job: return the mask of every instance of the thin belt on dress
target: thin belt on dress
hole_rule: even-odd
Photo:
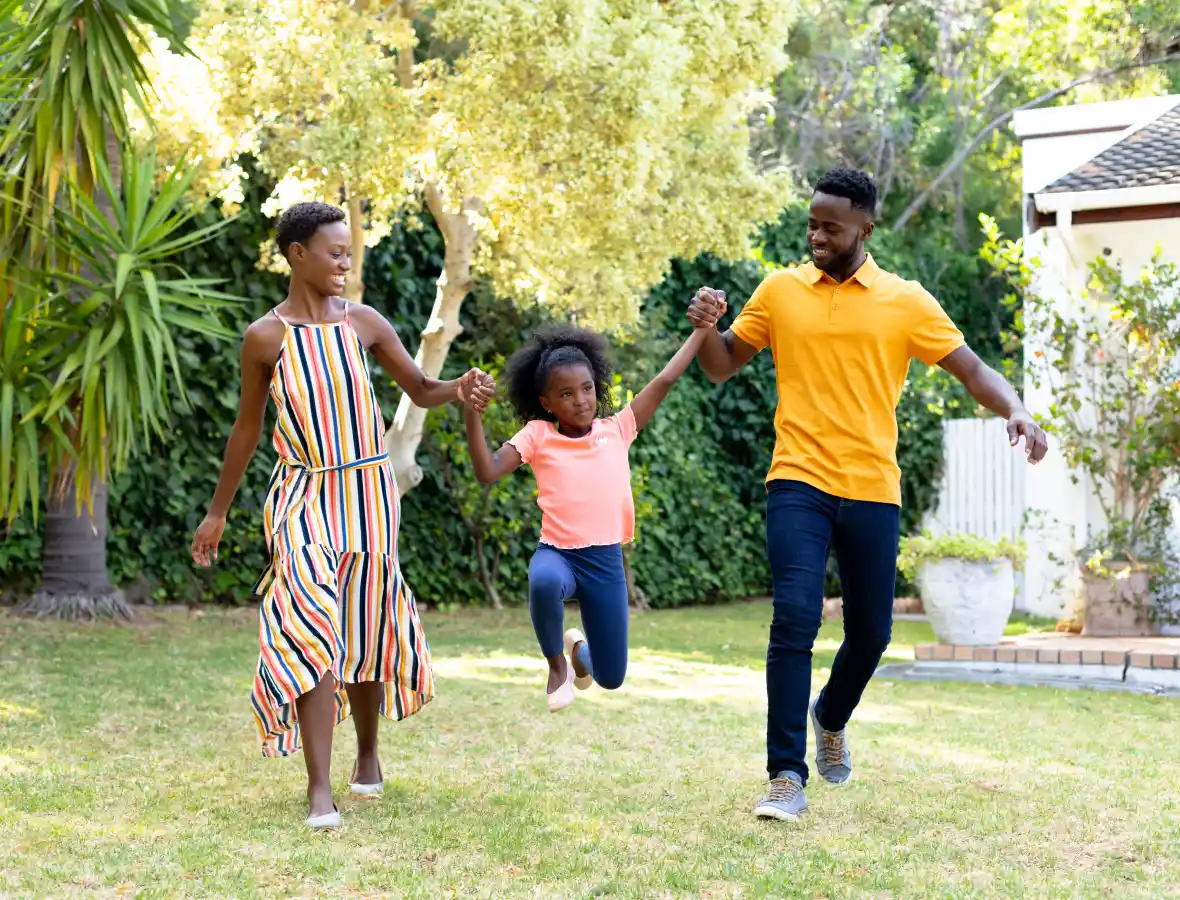
[[[315,467],[309,467],[298,461],[280,457],[278,462],[290,468],[300,470],[304,474],[315,474],[333,471],[341,471],[353,469],[376,467],[389,459],[388,452],[335,466]]]
[[[374,468],[387,462],[389,458],[387,451],[377,455],[334,466],[310,467],[298,461],[280,457],[275,467],[282,465],[297,471],[299,482],[288,490],[285,500],[272,521],[272,539],[281,522],[285,521],[286,516],[295,497],[300,494],[305,477],[312,474],[370,468]],[[273,558],[256,583],[253,593],[260,595],[264,593],[273,579],[275,566],[273,543],[266,548]]]

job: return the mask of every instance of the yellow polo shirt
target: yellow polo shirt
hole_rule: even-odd
[[[896,413],[912,357],[932,366],[963,345],[964,337],[935,299],[918,284],[880,270],[870,256],[849,282],[838,284],[811,263],[772,274],[762,282],[734,322],[731,330],[740,340],[760,350],[769,346],[774,358],[778,396],[775,420],[776,444],[767,480],[797,480],[843,499],[901,504],[900,473],[896,459],[898,432]]]

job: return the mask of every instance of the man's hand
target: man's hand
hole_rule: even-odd
[[[1027,410],[1022,409],[1011,415],[1007,421],[1007,430],[1011,446],[1017,446],[1022,436],[1024,438],[1026,455],[1030,464],[1036,464],[1044,458],[1048,449],[1047,437],[1043,429],[1035,421]]]
[[[714,328],[727,311],[726,297],[725,292],[702,286],[694,296],[688,308],[687,315],[694,328]]]

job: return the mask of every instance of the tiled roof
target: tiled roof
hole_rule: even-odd
[[[1127,136],[1078,168],[1044,188],[1041,193],[1082,192],[1171,185],[1180,185],[1180,103],[1167,112]]]

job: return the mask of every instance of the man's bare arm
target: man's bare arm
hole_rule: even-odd
[[[1030,463],[1037,463],[1046,455],[1048,448],[1047,438],[1043,430],[1026,408],[1017,392],[1004,377],[987,365],[968,347],[963,345],[938,362],[940,366],[960,381],[975,400],[990,411],[1006,419],[1010,443],[1015,446],[1023,436],[1025,443],[1025,450]]]

